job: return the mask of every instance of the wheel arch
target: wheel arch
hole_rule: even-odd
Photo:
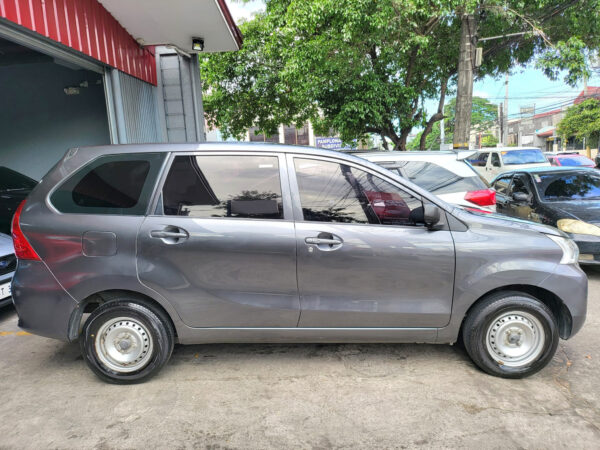
[[[72,314],[69,324],[69,340],[72,342],[78,340],[81,334],[81,330],[83,325],[84,315],[91,313],[100,306],[115,299],[125,297],[129,297],[142,304],[150,305],[161,310],[170,321],[177,340],[177,328],[176,323],[169,312],[160,302],[149,296],[139,292],[123,289],[110,289],[92,294],[82,300]]]
[[[461,322],[460,331],[461,335],[465,320],[476,305],[491,295],[500,292],[516,292],[528,294],[545,304],[551,311],[557,321],[559,330],[559,335],[561,339],[569,339],[572,329],[572,317],[568,308],[565,304],[557,295],[550,291],[539,286],[520,284],[515,284],[498,287],[489,291],[482,295],[474,302],[473,302],[464,315]]]

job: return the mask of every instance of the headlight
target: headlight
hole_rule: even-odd
[[[557,223],[557,228],[565,232],[575,234],[579,234],[600,236],[600,227],[582,221],[571,219],[560,219]]]
[[[559,236],[551,235],[545,235],[554,241],[563,251],[563,255],[560,261],[560,264],[574,264],[578,262],[579,254],[579,250],[575,242],[570,239]]]

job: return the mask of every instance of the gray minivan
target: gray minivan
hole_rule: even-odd
[[[40,183],[15,214],[12,231],[19,264],[11,286],[20,326],[34,333],[67,341],[79,341],[85,361],[99,377],[113,383],[133,383],[149,379],[168,361],[175,343],[186,344],[238,342],[405,342],[453,343],[461,339],[474,362],[489,374],[516,379],[537,372],[552,359],[560,338],[568,339],[581,329],[586,316],[587,278],[578,265],[577,247],[562,232],[550,227],[489,214],[478,214],[451,206],[398,175],[362,159],[325,150],[265,144],[207,143],[110,146],[71,149]]]

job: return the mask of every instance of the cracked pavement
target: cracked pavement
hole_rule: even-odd
[[[590,279],[588,317],[582,331],[570,341],[562,341],[552,363],[541,372],[525,380],[507,380],[490,377],[477,369],[461,348],[444,345],[216,345],[177,346],[171,361],[156,378],[143,385],[117,386],[101,383],[84,364],[77,344],[67,344],[18,332],[16,315],[11,307],[0,310],[0,404],[4,407],[0,421],[0,448],[106,449],[111,448],[403,448],[430,447],[503,448],[600,448],[600,268],[586,270]]]

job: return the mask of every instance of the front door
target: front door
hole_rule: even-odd
[[[291,179],[292,191],[296,200],[295,209],[298,264],[298,283],[301,305],[300,327],[443,327],[448,323],[451,312],[455,263],[454,246],[451,234],[447,229],[427,230],[417,219],[423,200],[372,172],[344,162],[314,157],[289,157],[288,169],[292,174]]]
[[[280,168],[285,166],[285,159],[277,155],[247,153],[243,154],[225,154],[179,155],[174,157],[163,187],[155,214],[146,218],[138,234],[138,271],[141,282],[155,290],[174,305],[184,323],[192,327],[296,327],[299,316],[299,303],[296,278],[296,244],[287,181],[282,186]]]

